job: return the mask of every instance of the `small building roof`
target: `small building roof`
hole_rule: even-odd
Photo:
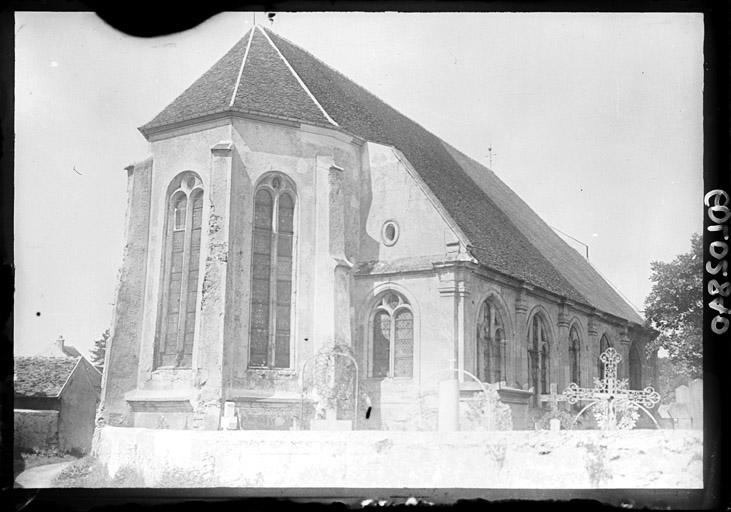
[[[58,357],[36,356],[22,356],[14,358],[15,365],[14,386],[15,395],[30,397],[57,397],[61,392],[66,382],[81,359],[81,357]]]
[[[568,245],[524,202],[490,170],[463,154],[308,52],[264,27],[255,26],[218,62],[151,121],[139,129],[146,136],[167,126],[219,113],[234,112],[260,115],[338,129],[365,140],[395,147],[401,151],[468,240],[472,256],[484,266],[579,303],[641,325],[643,318],[579,253]]]

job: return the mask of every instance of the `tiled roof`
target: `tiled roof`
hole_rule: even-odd
[[[321,110],[300,84],[262,31],[252,29],[221,59],[151,121],[141,128],[142,132],[180,121],[226,111],[265,115],[323,126],[333,126],[326,118]]]
[[[26,396],[41,396],[54,397],[58,395],[78,362],[80,358],[31,356],[31,357],[14,357],[15,368],[14,387],[15,395]]]
[[[589,263],[586,259],[568,245],[511,189],[490,170],[443,142],[445,147],[465,171],[509,218],[528,239],[576,289],[586,300],[582,301],[598,309],[640,324],[644,321],[638,314]]]
[[[582,257],[562,240],[514,193],[495,174],[456,150],[361,87],[299,47],[267,29],[258,27],[250,32],[223,58],[151,122],[141,128],[142,132],[168,124],[227,109],[219,97],[225,87],[232,95],[247,45],[251,41],[232,110],[270,115],[317,125],[334,127],[331,118],[342,130],[373,142],[393,146],[402,152],[470,242],[472,255],[483,265],[567,298],[640,324],[643,320]],[[217,89],[207,96],[205,90],[217,84]]]

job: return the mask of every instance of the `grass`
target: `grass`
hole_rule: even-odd
[[[54,482],[54,486],[61,487],[105,487],[107,478],[103,466],[94,457],[88,456],[80,459],[63,469]]]
[[[218,480],[207,472],[193,469],[169,468],[163,471],[156,485],[157,487],[174,488],[183,487],[187,488],[192,487],[214,487],[218,486]]]
[[[58,449],[44,449],[22,450],[16,448],[14,451],[14,472],[15,476],[21,472],[31,468],[46,465],[77,460],[79,457],[69,453],[59,451]]]
[[[134,466],[128,465],[120,467],[111,479],[104,465],[93,457],[89,456],[80,459],[66,467],[55,479],[54,486],[65,488],[137,488],[146,486],[142,474]],[[218,485],[218,481],[211,475],[210,471],[193,469],[167,468],[161,474],[154,486],[168,488],[209,487]]]
[[[55,479],[54,483],[55,487],[70,488],[128,487],[131,488],[144,487],[144,481],[142,475],[133,467],[128,465],[119,468],[113,479],[109,477],[106,469],[103,464],[93,457],[87,456],[71,464],[62,471]]]
[[[580,443],[586,449],[585,463],[585,467],[591,483],[593,487],[598,487],[603,483],[610,480],[612,476],[608,469],[606,462],[607,457],[606,452],[606,446],[602,445],[598,445],[592,442]]]

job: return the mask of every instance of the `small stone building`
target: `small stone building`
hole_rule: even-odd
[[[471,377],[498,385],[501,398],[513,408],[515,428],[527,427],[527,408],[540,406],[540,397],[573,381],[589,387],[601,370],[599,351],[613,345],[625,359],[619,370],[635,388],[652,382],[652,359],[644,356],[644,345],[653,333],[644,327],[642,318],[577,251],[568,246],[496,174],[421,127],[301,48],[262,26],[254,27],[210,69],[139,131],[150,143],[151,157],[128,167],[127,238],[105,368],[102,419],[112,425],[219,429],[223,401],[235,402],[242,429],[290,428],[297,419],[306,424],[301,396],[301,371],[322,346],[335,342],[351,346],[358,362],[361,388],[371,397],[372,415],[358,420],[356,428],[415,429],[422,396],[436,390],[440,380],[457,373],[466,393],[477,388]]]
[[[64,452],[83,454],[90,450],[96,410],[100,398],[101,384],[101,373],[88,361],[82,357],[29,356],[31,357],[15,357],[14,392],[14,443],[22,449],[47,449],[56,448]]]

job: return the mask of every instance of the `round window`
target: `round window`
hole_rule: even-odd
[[[386,221],[382,228],[382,240],[385,245],[390,246],[394,245],[397,240],[399,235],[399,231],[398,224],[394,221]]]

